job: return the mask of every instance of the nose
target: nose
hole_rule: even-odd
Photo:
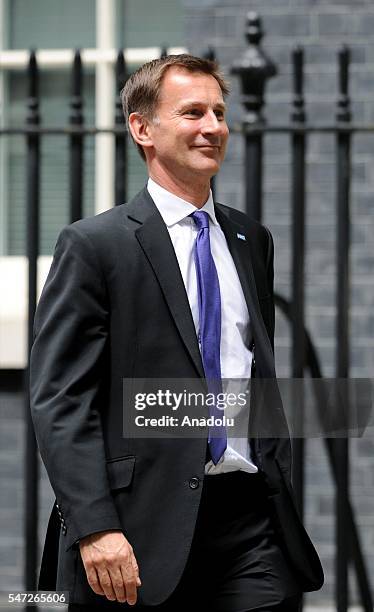
[[[219,121],[214,111],[210,110],[205,113],[202,129],[202,132],[208,134],[218,134],[222,132],[222,127],[226,125],[224,121]]]

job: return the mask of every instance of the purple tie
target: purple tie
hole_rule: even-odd
[[[221,321],[221,305],[219,281],[215,264],[211,253],[209,231],[209,215],[203,211],[196,211],[190,215],[199,229],[194,246],[194,253],[197,281],[200,332],[199,337],[203,365],[209,393],[216,395],[222,392],[220,357]],[[225,425],[216,425],[210,427],[208,441],[210,454],[214,463],[216,465],[227,448],[227,434]],[[210,407],[210,417],[223,418],[224,412],[215,405]]]

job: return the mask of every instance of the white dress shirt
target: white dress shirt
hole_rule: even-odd
[[[209,222],[211,251],[217,269],[221,298],[221,334],[220,351],[222,379],[250,379],[252,359],[250,322],[248,311],[239,278],[223,232],[215,216],[212,194],[211,191],[208,200],[200,210],[209,213]],[[149,177],[147,188],[167,227],[177,258],[187,294],[197,335],[199,335],[199,314],[196,273],[193,249],[198,230],[196,224],[189,215],[197,209],[194,205],[169,192]],[[216,466],[210,461],[206,464],[205,473],[211,475],[232,471],[241,470],[255,474],[258,470],[251,458],[251,452],[247,438],[228,438],[227,449]],[[223,388],[223,392],[239,392],[231,387],[236,383],[232,380],[227,383],[230,387]]]

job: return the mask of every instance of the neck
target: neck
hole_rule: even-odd
[[[208,200],[210,188],[210,179],[205,177],[194,178],[193,180],[185,181],[176,177],[173,177],[164,172],[156,171],[149,169],[149,176],[159,185],[168,191],[194,205],[198,208],[201,208],[206,202]]]

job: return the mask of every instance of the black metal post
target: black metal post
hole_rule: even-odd
[[[306,150],[305,133],[301,132],[294,132],[291,137],[292,161],[292,320],[292,379],[302,379],[305,362],[304,317],[304,292],[305,272],[304,268],[305,256],[305,193],[306,165],[305,160]],[[297,395],[297,385],[293,389],[293,405],[298,405],[295,427],[298,436],[293,441],[293,472],[292,476],[299,511],[302,518],[304,509],[304,458],[305,444],[303,436],[303,426],[304,410],[303,393]],[[303,49],[299,47],[293,51],[292,57],[294,72],[294,93],[291,120],[295,126],[303,127],[305,120],[303,85],[303,62],[304,58]]]
[[[70,221],[73,222],[82,218],[83,206],[83,135],[79,133],[70,136]],[[72,72],[72,91],[70,119],[70,126],[79,126],[83,125],[83,118],[82,109],[83,105],[82,94],[82,65],[80,52],[77,50],[74,57]]]
[[[263,124],[265,120],[262,114],[262,109],[264,105],[264,93],[266,81],[277,73],[276,65],[266,56],[261,47],[261,41],[264,35],[261,19],[256,13],[251,12],[247,14],[245,35],[248,42],[248,48],[241,59],[232,66],[231,73],[239,76],[241,82],[242,102],[246,110],[246,114],[243,123],[243,132],[245,136],[245,186],[246,212],[253,218],[260,221],[262,216],[262,202],[263,136],[261,132],[254,133],[250,130],[257,124]]]
[[[245,189],[246,211],[252,218],[261,222],[262,216],[262,198],[263,176],[263,139],[262,134],[247,134],[245,138]]]
[[[119,127],[123,126],[123,133],[115,134],[115,204],[118,205],[126,202],[127,192],[127,133],[124,124],[124,120],[121,97],[120,93],[127,79],[127,73],[124,54],[122,50],[118,52],[116,66],[116,88],[117,94],[115,106],[115,125]]]
[[[204,58],[213,62],[216,62],[216,57],[215,50],[210,45],[207,50],[203,53],[203,58]],[[213,198],[215,201],[216,189],[216,176],[211,177],[211,187]]]
[[[28,273],[28,356],[29,358],[33,339],[33,323],[37,299],[37,260],[39,252],[39,203],[40,181],[40,147],[39,134],[29,134],[26,138],[27,179],[26,184],[26,218]],[[36,575],[38,544],[37,529],[38,487],[38,457],[35,436],[30,412],[29,383],[29,364],[26,369],[25,392],[25,413],[26,435],[25,464],[25,560],[24,573],[25,589],[29,591],[36,589]],[[38,70],[35,52],[31,51],[30,55],[27,73],[28,85],[28,94],[26,122],[27,126],[38,126],[40,121],[39,114],[38,83]],[[31,609],[29,605],[26,609]]]
[[[350,236],[350,191],[351,169],[351,133],[339,131],[337,135],[337,286],[336,298],[337,310],[336,335],[337,339],[336,368],[336,376],[337,380],[348,377],[349,371],[349,260]],[[347,612],[348,606],[348,563],[350,548],[350,536],[348,528],[349,468],[349,450],[348,437],[335,440],[334,444],[337,463],[336,520],[336,592],[337,612]],[[339,52],[339,94],[336,117],[338,124],[348,125],[351,120],[349,92],[349,68],[350,54],[347,47],[343,47]]]
[[[354,521],[354,516],[352,508],[348,499],[348,511],[349,529],[351,544],[352,557],[355,564],[356,574],[360,597],[364,612],[372,612],[374,605],[372,591],[367,570],[357,527]],[[350,528],[351,524],[354,528]]]

